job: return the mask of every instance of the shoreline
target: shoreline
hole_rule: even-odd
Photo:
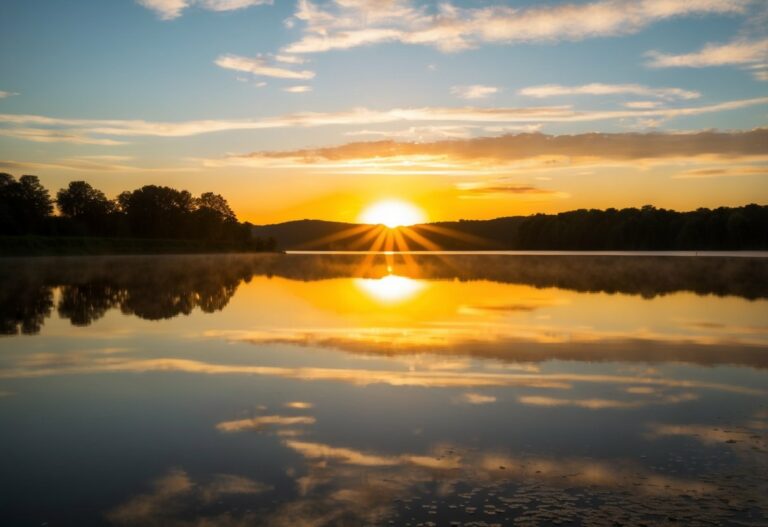
[[[11,257],[84,256],[157,255],[190,254],[224,254],[274,252],[274,249],[267,250],[262,240],[255,239],[246,243],[225,241],[174,239],[122,238],[26,236],[22,237],[0,236],[0,258]]]
[[[527,256],[622,256],[693,257],[726,257],[749,258],[768,258],[768,251],[745,250],[741,251],[680,251],[676,250],[666,251],[622,251],[602,250],[598,251],[574,250],[491,250],[486,251],[478,250],[472,250],[460,251],[456,250],[436,251],[318,251],[286,250],[284,254],[295,255],[444,255],[448,256],[452,255]]]

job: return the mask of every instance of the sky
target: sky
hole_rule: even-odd
[[[456,0],[444,2],[409,0],[3,0],[0,4],[0,170],[16,175],[36,174],[53,193],[73,180],[85,180],[111,196],[150,183],[224,195],[240,219],[260,224],[307,218],[355,222],[372,203],[394,199],[414,203],[431,220],[477,219],[588,208],[655,206],[680,210],[768,202],[768,3],[763,0],[608,0],[576,1]]]

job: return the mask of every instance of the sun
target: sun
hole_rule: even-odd
[[[359,221],[363,223],[376,225],[382,224],[391,229],[402,226],[406,226],[426,222],[426,217],[423,211],[416,206],[410,203],[398,200],[382,200],[371,205],[362,212],[359,217]]]

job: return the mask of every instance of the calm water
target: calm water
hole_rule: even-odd
[[[768,495],[768,260],[755,258],[478,255],[275,255],[253,256],[124,257],[0,260],[0,492],[0,525],[322,526],[334,525],[766,525]]]

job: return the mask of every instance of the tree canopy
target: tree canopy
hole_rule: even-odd
[[[27,234],[34,233],[40,230],[48,217],[53,211],[53,203],[48,192],[41,184],[38,177],[33,175],[23,175],[17,180],[9,174],[0,172],[0,232],[7,234]]]
[[[73,181],[57,192],[55,202],[36,176],[26,175],[16,180],[12,175],[3,173],[0,176],[0,235],[34,235],[64,237],[70,236],[91,237],[214,241],[240,245],[245,248],[271,249],[275,245],[271,240],[254,240],[251,224],[239,222],[224,196],[211,192],[206,192],[195,198],[188,190],[180,190],[165,186],[149,185],[120,193],[115,199],[110,199],[102,192],[85,181]],[[54,202],[59,214],[54,216]]]

